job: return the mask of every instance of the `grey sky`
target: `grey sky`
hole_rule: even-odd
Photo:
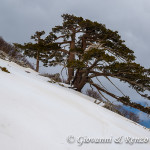
[[[150,17],[150,0],[81,0],[36,0],[0,0],[0,35],[6,40],[11,43],[16,42],[22,43],[30,41],[30,36],[37,30],[44,30],[48,33],[52,27],[61,23],[62,21],[60,16],[64,13],[69,13],[96,21],[105,24],[108,28],[119,31],[119,33],[126,42],[127,46],[134,50],[137,57],[137,62],[147,67],[150,67],[150,58],[149,60],[150,52]]]

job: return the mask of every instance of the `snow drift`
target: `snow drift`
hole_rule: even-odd
[[[129,144],[129,141],[125,141],[127,137],[138,138],[150,138],[150,131],[139,125],[100,106],[98,106],[90,101],[91,98],[82,94],[67,88],[56,85],[48,82],[49,79],[41,76],[36,72],[30,69],[22,67],[12,62],[5,61],[0,59],[0,67],[6,67],[10,73],[7,73],[0,70],[0,150],[78,150],[76,149],[85,150],[98,150],[102,149],[109,150],[119,150],[117,149],[126,150],[134,149],[139,150],[148,150],[150,146],[150,141],[146,141],[145,143],[137,143]],[[97,143],[88,140],[88,138],[101,139],[112,138],[112,143]],[[116,139],[121,138],[121,143],[117,143]],[[67,140],[67,136],[71,136],[71,138]]]

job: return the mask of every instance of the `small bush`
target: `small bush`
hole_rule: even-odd
[[[122,107],[124,106],[119,105],[115,105],[111,103],[105,103],[104,107],[110,110],[123,116],[135,122],[139,123],[140,121],[139,115],[138,117],[135,113],[128,111],[124,108]]]
[[[99,104],[103,101],[102,98],[99,93],[93,90],[89,89],[87,89],[86,94],[87,95],[95,99],[94,103]]]
[[[99,93],[93,90],[89,89],[86,91],[86,95],[87,95],[94,98],[95,99],[102,100],[102,99]]]
[[[7,69],[6,67],[0,67],[0,68],[3,72],[10,73]]]
[[[115,105],[111,103],[107,102],[105,102],[105,105],[103,107],[112,111],[121,115],[122,115],[120,111],[119,112],[119,108],[122,106],[118,105]]]
[[[50,74],[46,73],[47,74],[41,74],[41,76],[47,77],[54,80],[56,82],[62,82],[62,78],[61,80],[60,75],[59,73],[54,74]]]

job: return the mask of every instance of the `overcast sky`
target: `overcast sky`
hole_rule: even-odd
[[[7,41],[12,43],[17,42],[22,43],[30,41],[30,37],[35,31],[40,30],[44,30],[49,34],[50,29],[56,25],[62,24],[61,14],[66,13],[75,14],[73,15],[81,16],[85,18],[105,24],[109,28],[113,30],[117,30],[124,40],[125,40],[128,47],[135,51],[135,55],[137,56],[137,62],[147,67],[150,67],[150,58],[149,60],[150,54],[150,0],[0,0],[0,35]]]

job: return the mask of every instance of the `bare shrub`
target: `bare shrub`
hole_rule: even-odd
[[[87,95],[96,99],[101,100],[102,99],[99,93],[93,90],[89,89],[87,89],[86,94]]]
[[[115,105],[111,103],[107,103],[103,106],[106,108],[110,110],[123,116],[135,122],[139,123],[140,121],[140,120],[139,116],[132,112],[125,109],[123,106],[119,105]]]
[[[9,56],[10,60],[20,65],[24,65],[23,64],[33,69],[34,69],[33,65],[17,50],[16,50],[14,46],[8,43],[1,37],[0,38],[0,50],[7,54]]]
[[[54,81],[58,82],[62,82],[62,78],[61,80],[60,75],[59,73],[54,74],[50,74],[46,73],[45,74],[41,74],[41,76],[47,77],[54,80]]]
[[[107,102],[104,103],[106,104],[102,107],[104,107],[112,111],[121,115],[122,115],[120,111],[119,112],[119,108],[122,106],[118,105],[115,105],[111,103]]]
[[[104,101],[102,99],[102,98],[99,93],[93,90],[89,89],[86,90],[86,95],[87,95],[95,99],[94,103],[99,104]]]

